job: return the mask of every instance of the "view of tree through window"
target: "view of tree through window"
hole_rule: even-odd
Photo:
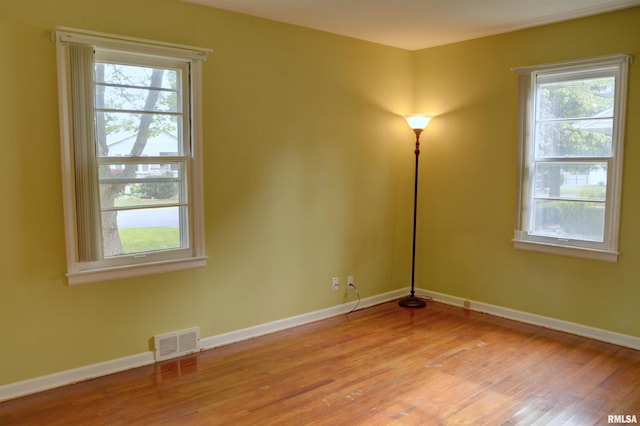
[[[186,194],[184,182],[185,166],[181,158],[185,153],[183,141],[183,112],[181,108],[181,92],[182,70],[152,67],[100,60],[95,63],[95,118],[97,151],[99,159],[99,175],[103,246],[104,257],[134,253],[179,248],[185,246],[186,233],[182,232],[180,224],[187,219],[186,208]]]

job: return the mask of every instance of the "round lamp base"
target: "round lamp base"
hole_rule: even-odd
[[[398,303],[400,305],[399,306],[411,308],[422,308],[426,306],[426,301],[423,299],[419,298],[415,296],[407,296],[407,297],[400,299]]]

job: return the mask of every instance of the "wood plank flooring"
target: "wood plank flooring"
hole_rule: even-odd
[[[360,311],[209,351],[10,401],[0,404],[0,425],[362,425],[439,425],[462,424],[497,425],[599,425],[608,423],[610,414],[635,416],[640,422],[640,351],[612,345],[432,302],[425,309],[413,310],[398,307],[395,301]]]

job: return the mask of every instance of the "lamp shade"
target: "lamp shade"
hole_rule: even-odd
[[[422,130],[422,129],[426,128],[428,124],[431,119],[431,117],[425,115],[413,114],[415,115],[410,115],[404,116],[411,128],[415,130],[418,129]]]

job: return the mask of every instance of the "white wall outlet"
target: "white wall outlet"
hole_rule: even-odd
[[[337,277],[333,277],[332,280],[332,290],[335,291],[339,290],[339,278]]]
[[[347,280],[348,289],[352,289],[355,288],[354,282],[354,278],[353,276],[349,276],[348,275]]]

